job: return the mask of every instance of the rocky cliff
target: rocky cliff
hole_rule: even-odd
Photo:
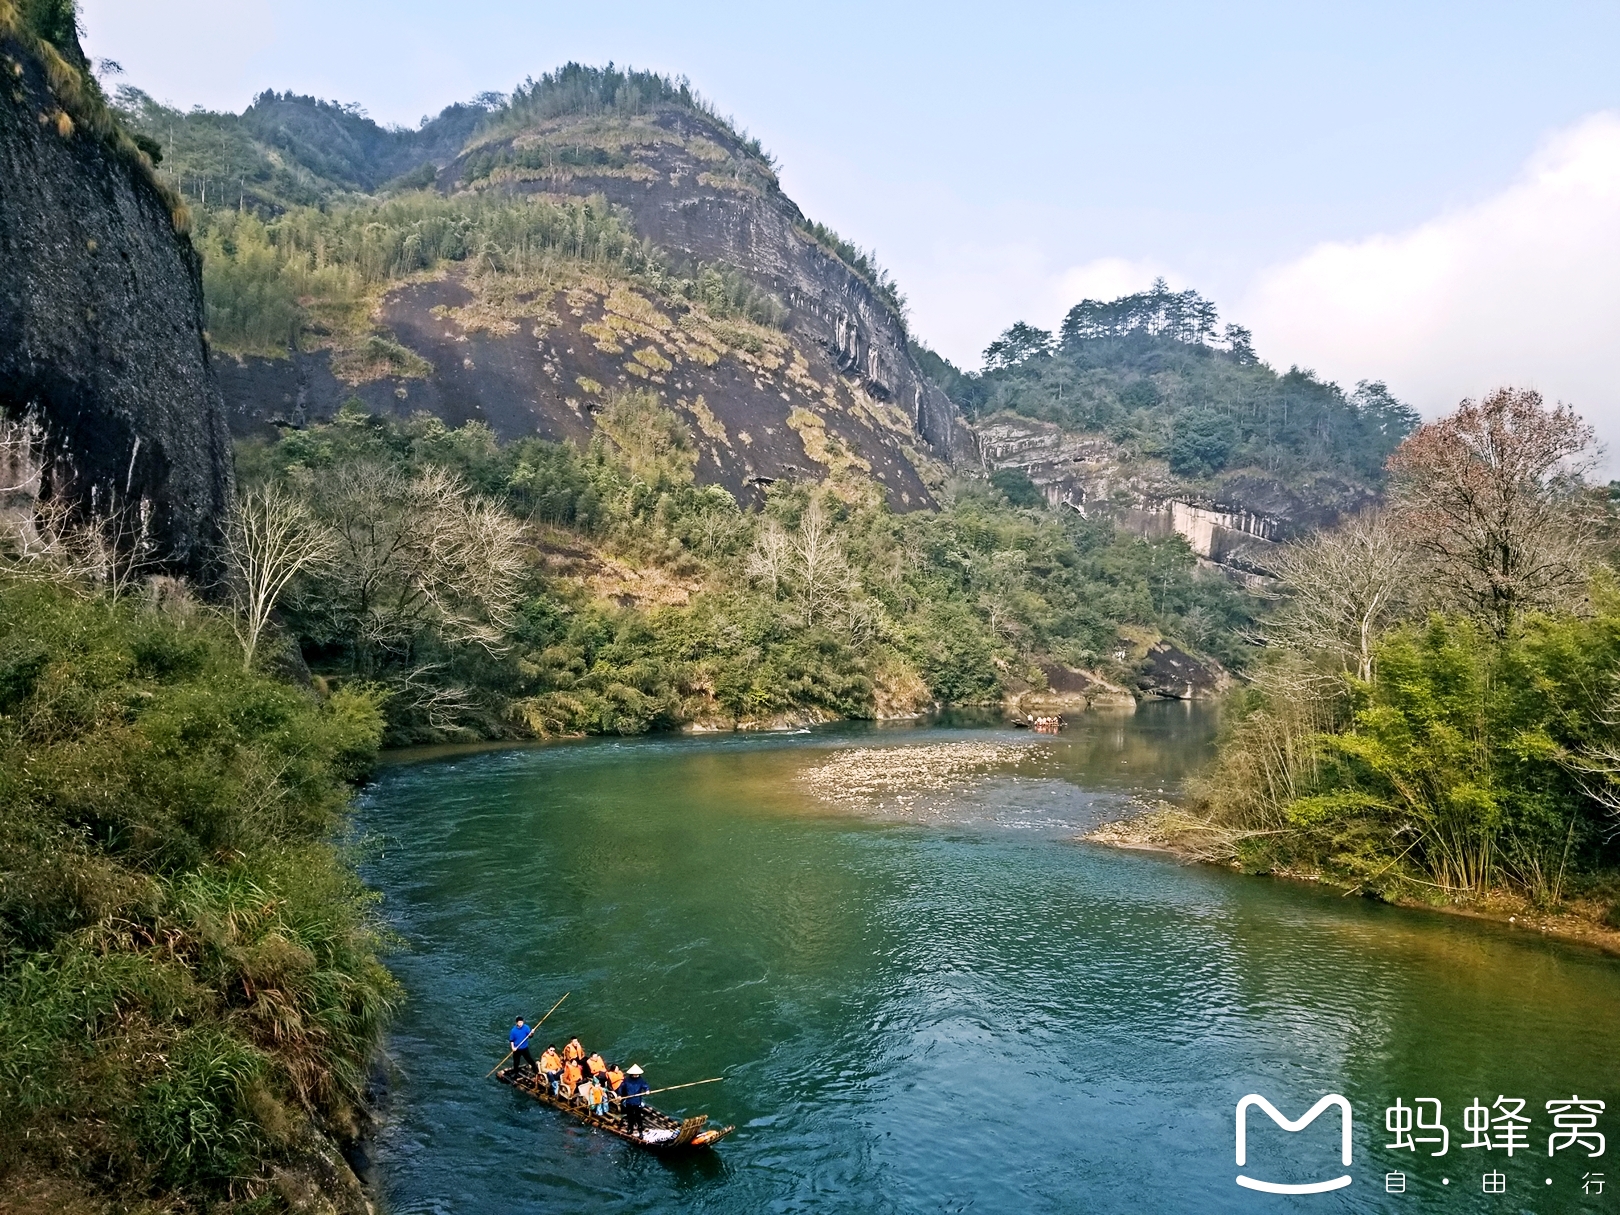
[[[1165,460],[1138,456],[1105,434],[1082,432],[1010,413],[997,413],[971,426],[984,470],[1017,469],[1025,473],[1054,507],[1066,507],[1086,516],[1102,511],[1142,537],[1182,536],[1197,556],[1246,580],[1267,576],[1275,546],[1320,527],[1331,527],[1343,517],[1377,502],[1374,491],[1345,477],[1321,472],[1286,482],[1248,469],[1193,486],[1173,475]]]
[[[120,529],[150,545],[155,558],[175,570],[204,571],[232,485],[230,436],[204,337],[199,259],[140,155],[97,106],[76,41],[59,51],[18,29],[0,28],[0,353],[0,418],[5,426],[14,474],[4,488],[27,496],[69,501],[82,513],[120,520]]]
[[[759,285],[779,296],[792,310],[788,333],[821,352],[838,373],[851,377],[873,398],[903,408],[916,434],[943,461],[966,451],[957,412],[943,392],[923,375],[907,351],[904,322],[864,278],[809,234],[805,217],[735,133],[700,112],[667,105],[626,125],[611,137],[625,159],[625,167],[555,166],[490,175],[491,189],[602,195],[632,214],[638,231],[660,248],[685,261],[719,263],[740,269]],[[469,160],[515,153],[541,143],[559,144],[590,137],[589,123],[564,118],[478,145],[456,161],[453,180],[462,185]]]
[[[589,439],[600,402],[618,390],[649,390],[687,422],[699,449],[698,478],[744,495],[777,479],[869,479],[900,510],[932,505],[948,465],[972,459],[971,437],[946,393],[923,375],[907,348],[905,323],[894,302],[782,193],[767,160],[729,125],[688,104],[657,104],[635,112],[569,113],[530,120],[497,115],[462,146],[436,130],[447,118],[400,137],[432,167],[419,176],[451,204],[471,209],[501,198],[604,203],[655,251],[667,277],[717,272],[778,303],[781,312],[765,325],[722,324],[644,280],[593,272],[493,299],[487,262],[474,255],[381,290],[370,313],[371,333],[398,352],[390,361],[356,359],[343,338],[309,330],[285,357],[251,355],[217,360],[233,430],[244,435],[329,417],[351,395],[374,411],[404,415],[423,408],[454,424],[483,420],[505,438]],[[410,158],[380,142],[375,153],[391,170]],[[350,162],[373,143],[343,137],[343,155]],[[324,130],[312,117],[300,131]]]

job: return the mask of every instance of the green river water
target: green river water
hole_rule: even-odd
[[[410,994],[389,1044],[396,1075],[373,1161],[391,1212],[877,1212],[1572,1211],[1620,1209],[1619,1145],[1588,1136],[1548,1157],[1549,1099],[1603,1100],[1595,1131],[1620,1133],[1620,961],[1511,929],[1081,843],[1075,838],[1140,795],[1174,791],[1207,759],[1216,723],[1208,710],[1160,703],[1130,716],[1086,717],[1056,739],[1003,729],[842,727],[792,735],[602,740],[429,758],[388,768],[363,799],[360,823],[375,845],[365,869],[404,945],[390,962]],[[487,1080],[514,1015],[536,1016],[571,991],[541,1039],[579,1037],[614,1060],[642,1062],[655,1086],[722,1074],[728,1079],[653,1103],[739,1127],[716,1151],[681,1161],[650,1156]],[[908,748],[887,759],[927,775],[963,744],[1001,748],[987,770],[862,795],[862,775],[894,765],[852,748]],[[1328,1093],[1352,1106],[1352,1164],[1343,1166],[1337,1108],[1292,1134],[1250,1109],[1245,1167],[1235,1165],[1235,1107],[1254,1093],[1295,1119]],[[1435,1098],[1450,1144],[1390,1149],[1387,1109]],[[1279,1197],[1236,1185],[1238,1174],[1277,1184],[1352,1178],[1332,1193]],[[1477,1098],[1496,1148],[1466,1147]],[[1530,1120],[1511,1156],[1506,1146],[1514,1108]]]

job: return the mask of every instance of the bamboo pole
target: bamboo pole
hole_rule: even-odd
[[[530,1027],[528,1036],[524,1040],[524,1047],[532,1039],[535,1033],[544,1022],[568,996],[570,991],[557,1001],[540,1020]],[[499,1063],[486,1074],[486,1079],[494,1075],[507,1060],[513,1056],[518,1048],[514,1046]]]
[[[628,1095],[630,1096],[644,1097],[675,1090],[722,1081],[725,1077],[721,1076],[708,1079],[669,1086],[650,1090],[644,1093]],[[621,1100],[626,1099],[621,1094]]]

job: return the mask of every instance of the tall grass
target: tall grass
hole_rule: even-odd
[[[117,604],[66,586],[0,580],[0,1061],[0,1146],[14,1175],[56,1177],[88,1192],[173,1206],[228,1206],[266,1193],[272,1163],[302,1125],[351,1131],[363,1092],[365,1067],[398,992],[377,957],[383,939],[364,891],[334,840],[347,805],[349,781],[367,768],[381,732],[378,706],[364,691],[346,690],[324,699],[243,668],[230,631],[200,610],[161,609],[127,596]]]

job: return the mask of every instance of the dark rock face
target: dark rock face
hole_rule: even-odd
[[[1161,641],[1149,647],[1141,664],[1137,682],[1138,690],[1147,695],[1170,699],[1192,700],[1216,696],[1231,686],[1231,678],[1224,669],[1212,659],[1201,661],[1189,655],[1168,641]]]
[[[386,298],[382,315],[394,337],[433,365],[424,378],[387,377],[350,386],[333,373],[328,351],[299,352],[286,359],[215,357],[234,433],[271,435],[279,425],[299,426],[328,418],[351,396],[372,413],[404,418],[422,409],[455,426],[475,420],[489,425],[503,441],[531,436],[588,445],[595,425],[592,411],[601,403],[578,387],[582,378],[614,388],[647,387],[687,423],[696,443],[698,481],[723,486],[740,500],[755,500],[762,486],[777,480],[818,480],[829,474],[833,448],[858,456],[897,512],[933,505],[933,499],[914,462],[918,443],[908,415],[889,405],[868,409],[813,345],[800,341],[815,382],[788,374],[791,364],[772,369],[727,354],[708,366],[688,360],[645,382],[627,375],[635,359],[603,352],[584,328],[608,318],[605,301],[579,299],[578,316],[561,297],[555,303],[556,318],[538,342],[532,335],[467,331],[439,313],[469,301],[471,293],[455,278],[395,288]],[[819,419],[812,429],[803,424],[812,413]]]
[[[602,195],[632,213],[638,232],[677,258],[731,264],[780,297],[793,311],[790,333],[822,349],[838,372],[856,379],[873,397],[904,409],[917,435],[938,459],[951,463],[972,452],[972,440],[949,397],[922,373],[908,352],[903,324],[856,273],[797,229],[805,217],[780,189],[727,188],[704,180],[711,166],[693,156],[679,141],[702,138],[738,160],[749,155],[729,132],[700,115],[670,106],[654,114],[654,123],[675,138],[642,148],[641,161],[656,173],[634,178],[585,172],[524,183],[533,191]]]
[[[39,494],[73,500],[85,514],[124,516],[145,532],[161,562],[175,571],[205,573],[232,489],[232,454],[224,410],[204,340],[199,259],[187,237],[175,231],[167,204],[142,171],[87,132],[74,129],[52,96],[41,65],[16,43],[0,38],[0,64],[6,84],[0,91],[0,419],[42,434]]]

